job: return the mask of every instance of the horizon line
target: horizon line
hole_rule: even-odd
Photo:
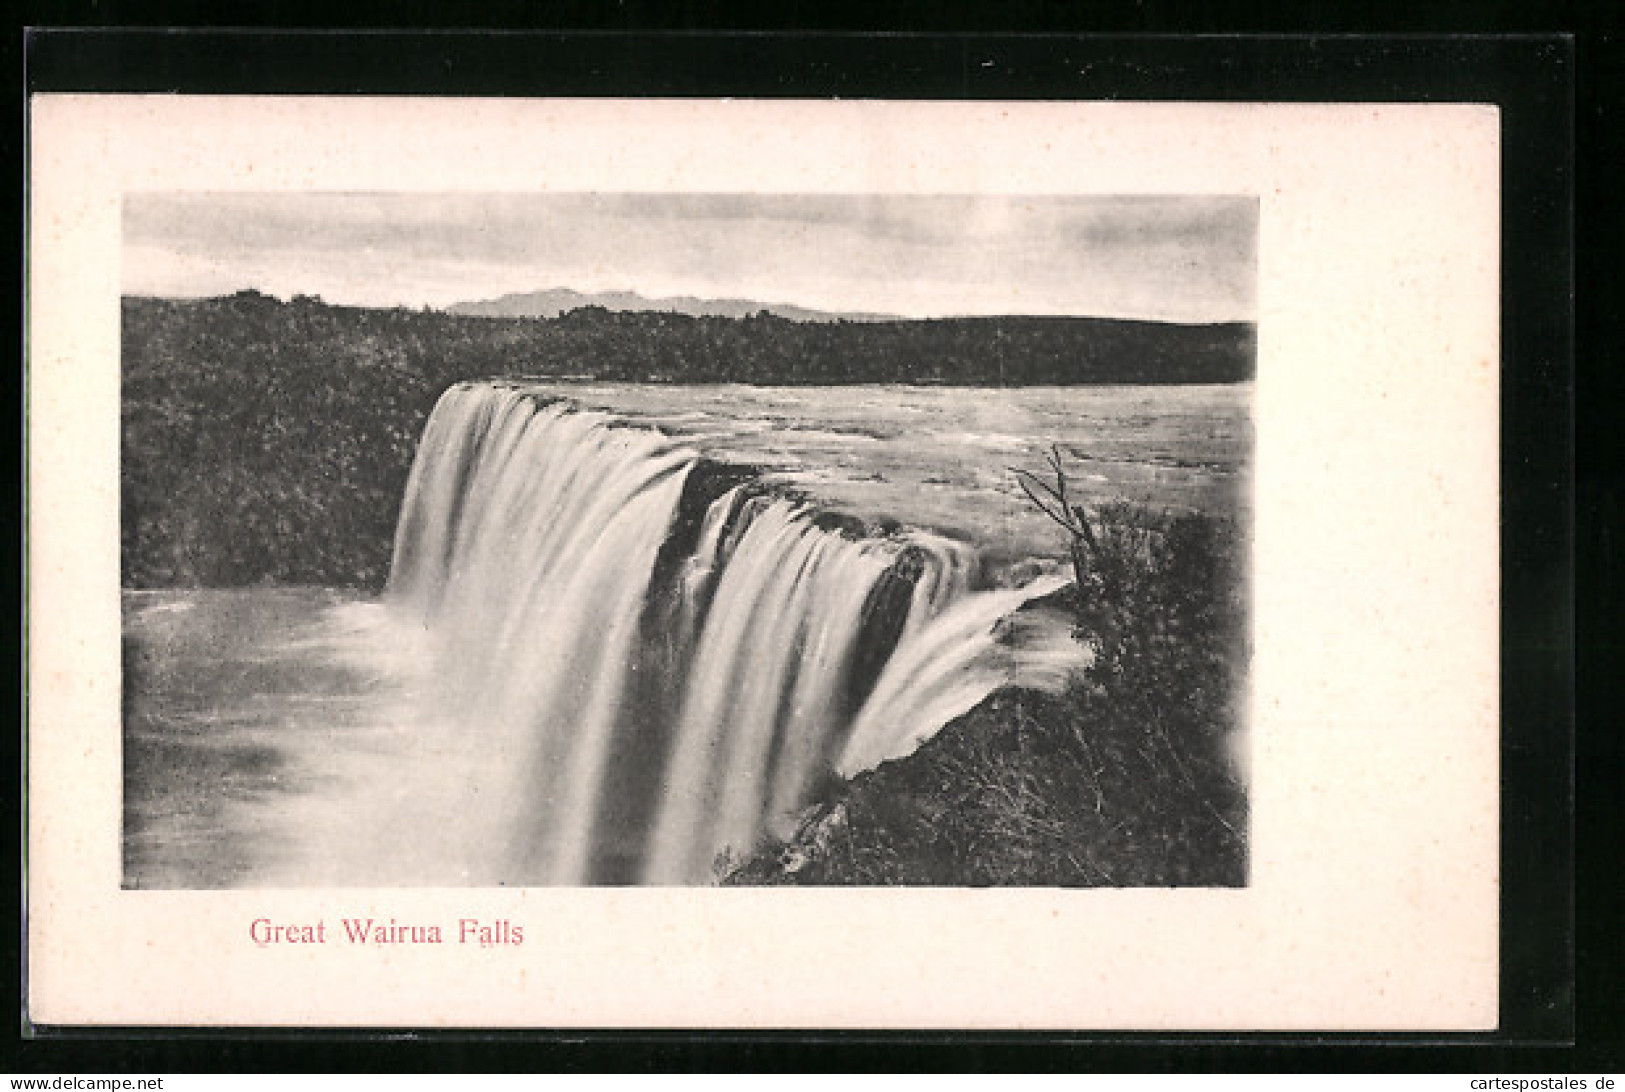
[[[1174,319],[1137,315],[1073,312],[961,312],[920,315],[886,312],[837,310],[785,301],[763,301],[741,296],[712,297],[691,295],[647,297],[635,289],[608,289],[591,292],[561,287],[504,292],[494,296],[439,305],[427,302],[367,303],[330,299],[317,292],[294,292],[285,296],[251,284],[231,291],[190,294],[169,294],[121,289],[120,298],[186,302],[226,299],[251,292],[286,305],[304,297],[326,306],[362,310],[425,312],[456,315],[468,318],[525,319],[552,321],[545,315],[483,315],[453,310],[457,308],[498,302],[502,299],[566,291],[585,298],[606,295],[630,295],[653,305],[685,298],[703,303],[743,303],[774,314],[773,308],[789,308],[822,315],[828,319],[798,319],[782,315],[774,316],[792,322],[848,321],[867,324],[1005,318],[1044,319],[1070,319],[1133,322],[1189,327],[1258,324],[1257,317],[1202,319]],[[678,309],[653,306],[639,309],[605,308],[613,313],[679,314],[685,317],[733,318],[722,314],[691,315]],[[603,304],[583,303],[577,310]]]

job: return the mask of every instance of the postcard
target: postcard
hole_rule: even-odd
[[[28,413],[27,1011],[35,1025],[1452,1031],[1495,1029],[1499,986],[1499,126],[1490,106],[229,97],[50,94],[31,101]]]

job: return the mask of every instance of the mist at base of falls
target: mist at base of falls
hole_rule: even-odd
[[[512,384],[464,384],[447,392],[427,425],[403,502],[389,587],[377,601],[308,588],[126,594],[126,655],[146,664],[127,700],[126,885],[135,887],[709,884],[719,859],[785,836],[828,784],[904,755],[1001,686],[1059,689],[1088,655],[1043,599],[1066,585],[1064,570],[1049,561],[1028,567],[1020,587],[990,582],[981,544],[903,526],[877,535],[755,474],[702,456],[703,438],[559,401]]]

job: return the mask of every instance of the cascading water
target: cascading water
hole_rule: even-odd
[[[976,555],[964,545],[922,534],[857,539],[824,527],[808,507],[714,470],[696,451],[662,434],[508,386],[464,384],[445,394],[427,426],[405,495],[385,609],[425,649],[416,671],[433,682],[412,692],[444,728],[432,742],[430,799],[402,788],[396,806],[439,817],[431,832],[420,822],[418,855],[429,872],[453,860],[456,879],[475,884],[706,883],[721,853],[746,853],[767,834],[784,837],[827,777],[847,777],[904,754],[1003,684],[1055,689],[1080,660],[1060,620],[1018,607],[1063,587],[1063,578],[1046,575],[1020,588],[973,591]]]

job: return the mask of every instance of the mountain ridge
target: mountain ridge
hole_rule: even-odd
[[[527,317],[554,318],[575,309],[597,306],[612,311],[669,311],[697,317],[704,316],[743,318],[764,311],[792,321],[825,322],[847,321],[860,322],[897,321],[904,316],[879,313],[823,311],[784,303],[761,302],[740,298],[703,298],[691,296],[647,297],[631,290],[585,293],[566,288],[555,288],[528,292],[509,293],[489,299],[458,302],[445,308],[449,313],[487,317]]]

